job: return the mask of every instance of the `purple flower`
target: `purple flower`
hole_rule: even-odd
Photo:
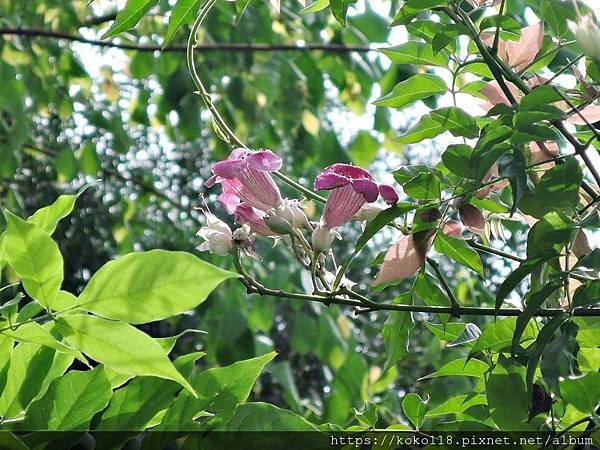
[[[315,181],[315,188],[319,190],[332,190],[327,200],[322,219],[322,223],[330,229],[335,228],[350,220],[361,208],[364,204],[376,201],[380,193],[387,204],[395,204],[398,200],[398,196],[393,188],[387,184],[379,186],[369,172],[359,167],[347,164],[335,164],[324,169],[322,173],[318,175]]]
[[[219,196],[219,200],[229,214],[234,214],[239,204],[243,202],[254,208],[263,211],[278,207],[282,201],[280,192],[269,172],[278,171],[282,163],[281,158],[269,150],[254,151],[239,148],[232,151],[228,159],[214,164],[212,168],[213,175],[204,183],[208,188],[219,182],[223,188],[223,193]]]

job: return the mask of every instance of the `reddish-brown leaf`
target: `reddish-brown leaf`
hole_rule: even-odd
[[[412,235],[404,236],[391,246],[385,256],[379,273],[373,283],[376,286],[387,282],[399,280],[406,278],[417,272],[421,267],[425,261],[427,253],[432,243],[432,239],[435,232],[432,229]]]
[[[464,226],[470,231],[476,234],[483,235],[485,226],[485,219],[483,215],[479,209],[474,206],[469,204],[464,204],[459,209],[459,213],[460,219]]]

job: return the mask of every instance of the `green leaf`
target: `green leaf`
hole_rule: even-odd
[[[489,377],[487,384],[487,401],[491,416],[498,428],[504,431],[524,431],[532,427],[527,422],[529,415],[529,402],[524,380],[524,374],[525,368],[519,365],[513,360],[509,360],[501,355],[497,363]]]
[[[584,413],[592,415],[596,412],[597,407],[600,402],[600,373],[596,372],[591,372],[580,377],[563,379],[560,384],[560,391],[561,395],[566,402],[573,405],[579,410]]]
[[[459,176],[465,178],[470,178],[472,175],[472,169],[469,161],[474,150],[469,146],[465,144],[455,144],[447,147],[445,152],[442,155],[442,160],[444,164],[450,171]]]
[[[203,430],[212,429],[227,424],[234,414],[239,404],[247,399],[251,390],[267,363],[275,357],[276,353],[272,352],[259,357],[237,362],[229,366],[207,370],[199,374],[192,379],[192,385],[198,394],[198,398],[194,398],[186,391],[182,391],[168,410],[156,431]],[[201,415],[205,410],[215,415],[207,417],[203,420],[193,420]]]
[[[573,221],[562,213],[558,212],[549,212],[533,225],[528,234],[527,241],[527,257],[530,258],[548,251],[553,251],[560,252],[564,247],[574,236],[577,230]]]
[[[510,274],[504,281],[499,288],[496,297],[495,306],[496,310],[500,309],[505,299],[512,290],[527,276],[534,270],[542,264],[551,261],[559,256],[554,250],[543,252],[543,253],[533,258],[529,258],[522,262],[517,269]]]
[[[520,35],[521,30],[521,26],[516,20],[511,17],[504,15],[492,15],[483,18],[480,23],[479,27],[481,31],[492,28],[500,28],[504,31],[510,32],[516,35]]]
[[[248,431],[253,431],[260,430],[267,433],[271,431],[283,432],[287,431],[302,432],[313,432],[318,430],[315,426],[302,417],[290,411],[288,411],[267,403],[257,402],[240,405],[232,419],[226,426],[225,430],[229,432]]]
[[[178,29],[185,23],[190,23],[197,15],[201,2],[201,0],[178,0],[171,12],[165,38],[162,47],[166,47],[171,41]],[[238,2],[236,0],[236,8]]]
[[[475,271],[479,276],[483,278],[485,277],[481,260],[479,254],[468,245],[464,240],[448,236],[442,233],[437,233],[435,240],[435,248],[438,252],[442,253],[451,258],[458,263]]]
[[[110,401],[109,406],[102,416],[102,420],[96,430],[101,431],[143,431],[157,414],[168,409],[181,387],[176,383],[172,381],[154,377],[137,377],[124,387],[115,391]],[[187,377],[191,373],[195,363],[204,353],[196,352],[176,358],[173,365],[183,374]],[[114,444],[114,441],[123,442],[121,438],[109,432],[107,436],[100,436],[99,447],[108,448],[110,443]]]
[[[580,307],[585,307],[593,305],[600,303],[600,280],[593,280],[577,288],[573,297],[572,304],[573,308]]]
[[[404,396],[402,403],[402,409],[405,415],[416,428],[420,429],[422,423],[429,408],[427,404],[429,400],[424,400],[418,395],[414,393],[410,393]]]
[[[527,184],[526,161],[523,152],[515,147],[512,153],[512,157],[506,155],[500,159],[499,166],[499,173],[500,175],[508,178],[512,189],[513,202],[511,210],[511,216],[516,211],[524,195],[530,191]]]
[[[68,354],[87,364],[87,361],[83,355],[78,351],[56,340],[54,337],[46,328],[35,322],[30,322],[21,325],[14,329],[9,328],[1,332],[2,334],[6,335],[19,342],[28,342],[51,348],[59,352]],[[0,328],[4,328],[9,324],[5,322],[0,322]]]
[[[20,343],[14,349],[11,356],[5,385],[0,396],[0,417],[14,417],[22,413],[33,399],[44,394],[48,386],[53,379],[62,375],[73,362],[73,356],[63,353],[57,353],[53,349],[30,343]]]
[[[555,102],[562,101],[561,97],[554,87],[549,85],[544,85],[534,89],[520,100],[519,105],[519,111],[538,111],[540,107],[544,108]]]
[[[96,272],[79,297],[79,304],[82,308],[109,319],[117,319],[136,324],[150,322],[167,318],[192,309],[202,303],[217,285],[229,278],[239,277],[239,275],[213,266],[188,253],[162,250],[152,250],[147,252],[131,253],[106,264]]]
[[[431,8],[442,6],[447,6],[447,0],[408,0],[403,4],[394,17],[391,26],[402,25],[406,25],[420,13]]]
[[[349,147],[349,152],[352,157],[353,162],[359,166],[368,166],[376,157],[380,146],[379,141],[367,131],[361,129],[358,133],[355,139]]]
[[[342,27],[346,27],[346,17],[348,8],[351,4],[356,3],[357,0],[329,0],[329,5],[330,3],[332,13],[336,20]]]
[[[470,358],[477,353],[485,351],[490,351],[499,353],[510,347],[513,340],[513,336],[516,330],[517,318],[513,317],[496,321],[486,326],[477,341],[474,345],[469,355]],[[527,342],[535,339],[537,332],[535,325],[527,322],[525,327],[519,338],[518,343]]]
[[[531,394],[536,369],[546,346],[549,343],[560,326],[569,320],[569,315],[565,313],[554,317],[547,323],[543,327],[540,331],[537,338],[530,355],[527,365],[526,382],[527,392]]]
[[[455,397],[451,397],[439,406],[427,412],[426,418],[434,418],[454,414],[461,414],[473,406],[482,405],[487,405],[487,400],[485,395],[481,394],[474,395],[460,395]]]
[[[100,39],[105,39],[114,36],[124,31],[134,28],[141,19],[145,15],[158,3],[158,0],[127,0],[124,9],[120,10],[117,15],[115,20],[109,29]]]
[[[122,374],[138,376],[154,376],[175,381],[194,394],[193,388],[188,382],[174,367],[162,347],[148,335],[128,324],[121,322],[108,320],[85,314],[64,315],[56,320],[57,327],[68,344],[84,353],[94,360],[103,364]]]
[[[446,294],[440,288],[434,278],[429,275],[425,272],[422,272],[417,278],[414,286],[414,290],[421,299],[429,306],[445,306],[443,307],[451,306],[450,300]],[[437,314],[440,320],[444,325],[448,321],[449,315],[447,314]],[[464,324],[459,324],[463,326],[461,332],[464,330]]]
[[[403,185],[403,189],[407,195],[415,199],[424,200],[434,200],[439,199],[441,195],[440,182],[436,175],[429,173],[420,173],[420,174]]]
[[[37,210],[34,214],[27,219],[28,222],[36,224],[43,230],[50,235],[52,235],[56,228],[59,221],[69,215],[72,211],[78,197],[84,192],[85,188],[84,188],[75,195],[61,195],[50,205]]]
[[[377,405],[369,401],[365,401],[364,407],[360,410],[354,409],[354,415],[357,420],[360,424],[366,428],[370,429],[375,428],[378,420],[377,409]]]
[[[329,0],[317,0],[300,11],[303,13],[318,12],[323,10],[329,6]],[[239,11],[238,13],[238,21],[239,19]]]
[[[443,133],[446,129],[437,121],[432,118],[430,114],[424,114],[419,121],[402,135],[394,139],[394,141],[404,144],[418,143],[424,140],[433,138]]]
[[[447,67],[448,65],[448,57],[442,52],[435,54],[431,45],[414,41],[410,41],[401,45],[393,47],[381,49],[381,52],[389,58],[393,63],[398,64],[425,65]]]
[[[25,290],[29,296],[39,302],[42,306],[49,308],[59,292],[63,279],[63,260],[58,246],[46,232],[33,223],[28,222],[20,218],[9,211],[5,211],[8,227],[6,237],[6,257],[8,262],[22,281]]]
[[[477,359],[470,359],[467,361],[464,359],[456,359],[446,364],[436,371],[420,379],[426,379],[450,376],[471,377],[480,378],[488,371],[489,367],[485,362]]]
[[[401,108],[418,100],[430,97],[436,95],[443,95],[447,90],[445,81],[437,75],[429,74],[417,74],[397,84],[390,93],[372,102],[378,106],[384,106],[397,108]]]
[[[572,3],[558,0],[548,0],[540,3],[540,9],[541,17],[543,17],[545,23],[547,23],[557,36],[562,37],[570,30],[568,30],[567,19],[575,23],[578,19],[578,14],[574,9]]]
[[[50,385],[44,396],[30,404],[27,410],[26,419],[23,425],[26,430],[53,430],[57,431],[78,430],[84,431],[88,429],[92,417],[108,405],[112,392],[110,384],[102,366],[97,366],[94,370],[84,371],[70,371],[65,375],[54,380]]]
[[[531,194],[524,195],[519,208],[526,214],[539,218],[552,211],[561,211],[568,214],[574,210],[579,201],[579,191],[581,183],[583,179],[583,173],[579,164],[575,158],[571,157],[565,159],[563,164],[557,165],[545,173],[536,185],[535,189]]]
[[[458,323],[437,324],[426,322],[425,324],[428,329],[441,341],[451,342],[459,338],[459,337],[463,332],[465,330],[466,324],[458,322]]]
[[[445,130],[449,131],[454,136],[460,136],[468,138],[475,138],[479,136],[479,129],[475,120],[475,119],[461,109],[456,107],[444,107],[431,111],[430,114],[431,118],[440,124]]]
[[[383,369],[384,372],[406,356],[408,352],[409,335],[412,328],[414,328],[414,321],[410,312],[391,312],[383,327],[382,332],[387,353],[387,357]]]
[[[561,286],[561,282],[557,281],[554,281],[549,283],[539,290],[528,295],[526,301],[526,306],[522,313],[517,318],[512,341],[511,353],[516,356],[516,354],[524,332],[537,311],[546,300]]]

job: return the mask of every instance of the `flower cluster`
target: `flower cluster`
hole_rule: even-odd
[[[314,184],[315,190],[328,190],[329,194],[321,218],[317,221],[310,221],[304,209],[302,200],[283,197],[272,175],[282,167],[281,158],[269,150],[254,151],[240,148],[232,151],[227,160],[218,162],[212,166],[212,175],[204,185],[209,188],[219,183],[223,189],[217,200],[226,212],[231,215],[242,228],[232,231],[230,227],[210,213],[206,213],[206,223],[197,234],[205,240],[197,249],[223,255],[231,253],[235,246],[250,245],[256,234],[284,240],[292,245],[295,253],[307,267],[315,267],[320,255],[328,251],[341,226],[352,220],[371,220],[383,208],[374,203],[380,198],[389,205],[398,203],[398,195],[392,186],[378,183],[367,170],[348,164],[334,164],[324,169],[317,177]],[[305,238],[303,233],[310,233],[310,239]]]

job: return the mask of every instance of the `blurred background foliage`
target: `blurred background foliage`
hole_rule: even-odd
[[[214,134],[210,117],[194,92],[181,49],[190,30],[186,25],[171,42],[172,51],[125,50],[45,37],[0,35],[0,205],[25,216],[64,193],[72,193],[88,182],[100,180],[82,195],[73,214],[61,223],[55,236],[67,263],[64,289],[77,294],[93,273],[109,259],[129,252],[157,248],[191,251],[200,241],[194,236],[200,225],[201,194],[212,163],[227,156],[229,150]],[[423,323],[433,318],[417,313],[408,356],[384,374],[385,354],[381,329],[386,320],[410,320],[399,313],[392,319],[382,312],[356,316],[346,309],[265,297],[248,298],[241,284],[229,283],[216,290],[199,309],[179,317],[143,326],[153,337],[172,335],[187,328],[205,329],[206,335],[189,334],[179,340],[176,353],[183,354],[200,348],[208,352],[204,365],[224,365],[275,349],[279,354],[253,393],[254,398],[294,410],[317,423],[332,422],[343,426],[355,423],[351,408],[361,408],[366,400],[377,403],[379,416],[387,423],[404,422],[400,399],[410,387],[429,393],[432,406],[448,398],[446,392],[471,393],[475,381],[465,377],[417,380],[465,353],[460,347],[446,348]],[[286,173],[309,185],[321,168],[334,162],[351,162],[369,168],[380,178],[402,164],[426,162],[434,166],[440,155],[435,143],[407,148],[390,140],[408,127],[411,112],[396,113],[387,108],[374,107],[370,102],[413,73],[415,66],[389,65],[374,51],[350,52],[338,49],[334,51],[203,51],[199,65],[227,119],[251,147],[272,149],[284,159]],[[201,32],[203,43],[251,43],[271,45],[302,42],[363,46],[400,42],[407,37],[387,26],[398,2],[379,2],[376,11],[367,2],[350,11],[347,28],[341,28],[330,14],[300,14],[300,5],[284,2],[279,16],[264,2],[253,1],[236,26],[235,4],[220,2]],[[116,2],[78,0],[0,1],[0,27],[51,30],[98,40],[114,18]],[[263,284],[301,291],[306,283],[292,257],[282,248],[261,240],[258,248],[266,263],[255,267]],[[117,37],[116,43],[160,47],[166,32],[169,2],[161,0],[135,29]],[[481,282],[447,261],[440,261],[448,276],[452,276],[458,299],[465,305],[483,305],[492,298]],[[354,263],[350,278],[360,283],[372,278],[370,264],[386,238],[385,234]],[[482,254],[489,279],[506,269],[497,259],[493,267]],[[524,5],[516,0],[509,11],[523,23]],[[215,265],[228,266],[227,258],[202,255]],[[515,222],[507,245],[515,246],[520,225]],[[353,248],[343,241],[335,247],[340,256]],[[388,299],[402,292],[402,284],[385,291]],[[346,233],[347,242],[360,233],[359,227]],[[4,270],[4,281],[11,281],[11,273]],[[209,205],[215,195],[207,192]]]

